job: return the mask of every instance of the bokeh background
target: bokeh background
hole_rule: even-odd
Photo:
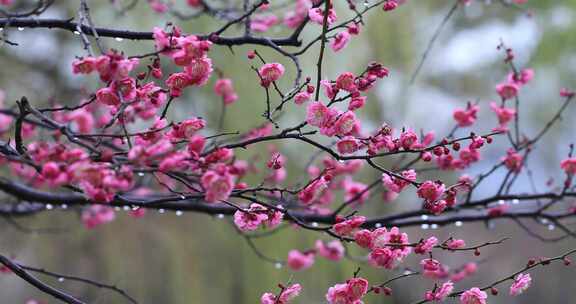
[[[364,130],[371,130],[384,122],[399,128],[405,126],[447,134],[452,127],[451,112],[454,107],[464,107],[467,101],[480,101],[480,123],[474,127],[480,133],[490,130],[497,122],[487,103],[495,97],[494,85],[505,78],[507,70],[496,47],[502,40],[516,51],[518,66],[535,68],[536,79],[521,92],[524,132],[532,135],[552,116],[562,101],[558,96],[560,87],[576,87],[576,0],[530,0],[524,6],[532,13],[505,7],[494,1],[478,1],[456,13],[443,30],[415,83],[409,84],[411,74],[434,31],[454,1],[410,1],[395,12],[385,13],[378,9],[366,16],[368,28],[337,56],[328,50],[325,66],[326,74],[332,77],[343,71],[361,72],[370,61],[379,61],[391,69],[391,77],[380,82],[370,95],[366,107],[360,111]],[[205,215],[149,212],[143,219],[134,219],[119,210],[113,223],[88,231],[81,226],[78,212],[61,210],[57,205],[54,210],[28,218],[15,219],[19,225],[28,229],[58,228],[59,233],[25,232],[0,218],[0,253],[14,257],[24,264],[116,284],[143,303],[257,303],[262,292],[276,289],[278,282],[300,282],[305,289],[295,303],[325,303],[324,294],[329,287],[350,277],[359,265],[370,282],[384,281],[396,273],[390,271],[376,270],[355,261],[335,263],[319,258],[312,268],[298,274],[259,259],[228,220]],[[7,107],[24,94],[37,106],[47,105],[51,99],[66,104],[75,104],[100,84],[95,77],[80,77],[70,74],[73,57],[85,54],[78,36],[60,30],[10,29],[7,34],[10,40],[19,43],[18,47],[0,46],[0,88],[7,93]],[[523,267],[528,257],[556,255],[576,246],[573,238],[555,243],[543,243],[528,236],[511,221],[500,221],[443,227],[415,227],[406,229],[413,240],[432,235],[461,237],[472,243],[512,237],[501,246],[483,250],[479,258],[469,253],[440,255],[439,259],[455,269],[469,260],[477,261],[481,267],[476,275],[460,283],[457,289],[486,284]],[[218,68],[234,80],[240,99],[228,108],[224,129],[230,131],[244,131],[263,122],[264,96],[246,58],[247,47],[214,47],[210,54]],[[216,29],[219,23],[206,17],[185,21],[152,12],[144,0],[123,15],[119,15],[110,2],[93,0],[89,2],[95,25],[123,29],[148,30],[172,20],[188,33],[204,33]],[[537,190],[547,191],[546,181],[551,177],[560,178],[559,161],[567,154],[569,142],[574,142],[576,108],[571,108],[529,160]],[[490,299],[490,303],[574,303],[575,269],[554,265],[534,271],[534,286],[521,296],[512,299],[505,295]],[[214,76],[207,87],[187,89],[186,94],[174,104],[169,117],[178,120],[193,115],[208,118],[210,128],[215,128],[222,102],[211,92]],[[255,240],[256,246],[269,257],[284,260],[289,249],[306,249],[325,236],[288,227],[276,234]],[[367,295],[365,303],[409,303],[421,298],[425,290],[433,287],[433,281],[409,278],[391,285],[394,291],[391,297]],[[55,301],[14,276],[0,274],[0,303],[23,303],[32,297],[50,303]],[[44,278],[48,282],[92,303],[123,303],[124,299],[111,292],[77,283]],[[419,207],[413,191],[408,191],[393,203],[384,203],[378,192],[360,212],[365,215],[384,214]],[[288,158],[288,180],[296,180],[304,176],[303,164],[314,151],[293,142],[277,146]],[[145,53],[154,49],[151,41],[132,42],[104,39],[105,47],[121,49],[128,55]],[[482,162],[467,170],[470,175],[485,170],[502,156],[506,142],[503,138],[485,151]],[[58,1],[43,17],[66,18],[76,16],[77,1]],[[280,123],[287,127],[303,119],[303,110],[291,104]],[[313,75],[318,49],[313,47],[302,59],[304,75]],[[554,226],[534,220],[526,222],[533,230],[550,237],[559,235]],[[478,197],[494,194],[494,184],[505,174],[500,171],[477,193]],[[265,58],[286,63],[290,77],[294,71],[287,61],[268,49],[259,49]],[[377,177],[377,173],[367,168],[354,178],[367,184]],[[320,27],[309,25],[303,34],[305,42],[317,35]],[[266,144],[239,155],[247,159],[266,150]],[[515,192],[531,191],[525,176],[515,186]],[[457,175],[441,173],[440,177],[448,183],[456,181]],[[287,33],[272,28],[270,34],[280,36]],[[417,266],[418,259],[410,258],[406,265]],[[288,87],[292,78],[286,76],[281,85]],[[362,251],[351,250],[349,255],[360,256]],[[339,9],[343,17],[347,10]],[[258,182],[259,176],[249,181]]]

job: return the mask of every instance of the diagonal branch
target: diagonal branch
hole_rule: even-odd
[[[52,296],[66,303],[75,304],[84,304],[86,303],[64,292],[48,285],[39,280],[27,272],[19,265],[2,255],[0,255],[0,263],[7,267],[9,269],[16,275],[43,292]]]
[[[40,268],[33,267],[20,264],[18,264],[21,268],[27,271],[38,273],[59,279],[66,279],[66,280],[79,282],[94,286],[98,288],[108,289],[117,293],[128,300],[128,301],[132,303],[137,304],[138,302],[123,290],[114,285],[106,284],[102,283],[92,280],[76,276],[66,275],[57,273]]]

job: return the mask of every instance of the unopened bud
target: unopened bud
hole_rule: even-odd
[[[392,289],[388,287],[385,287],[384,286],[383,291],[386,296],[390,296],[392,293]]]

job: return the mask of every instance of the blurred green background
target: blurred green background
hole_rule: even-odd
[[[435,29],[454,1],[409,1],[394,12],[386,13],[377,8],[366,17],[367,25],[338,56],[328,50],[325,65],[325,75],[332,78],[345,71],[360,73],[370,61],[378,61],[391,69],[391,77],[380,82],[370,94],[366,107],[359,112],[366,132],[386,122],[397,128],[408,126],[418,130],[435,130],[438,135],[447,134],[453,125],[450,114],[454,107],[463,107],[468,100],[479,100],[482,108],[476,132],[488,131],[496,123],[487,106],[489,100],[495,98],[494,85],[503,80],[507,72],[496,47],[501,39],[515,49],[519,66],[535,68],[536,78],[522,92],[525,133],[533,134],[560,106],[559,87],[576,87],[576,0],[529,0],[525,6],[532,14],[504,7],[493,1],[478,1],[456,13],[441,34],[415,83],[409,84],[410,76]],[[21,226],[29,228],[60,228],[62,233],[24,233],[0,218],[0,252],[26,264],[115,284],[143,303],[258,303],[263,291],[276,291],[278,282],[300,282],[305,288],[295,303],[325,303],[324,294],[329,287],[350,277],[358,266],[371,283],[381,282],[395,274],[390,271],[376,270],[355,261],[336,263],[319,258],[311,269],[296,274],[259,259],[228,220],[204,215],[149,212],[143,219],[134,219],[119,211],[115,222],[88,231],[80,225],[79,213],[56,209],[30,218],[15,219]],[[3,45],[0,49],[0,88],[6,92],[8,105],[24,94],[37,106],[45,105],[52,99],[64,104],[77,104],[84,90],[91,92],[100,85],[96,78],[71,75],[71,63],[75,56],[85,55],[78,36],[59,30],[10,29],[7,34],[10,40],[20,43],[18,47]],[[490,223],[467,224],[459,228],[452,226],[433,230],[416,227],[407,229],[412,240],[435,234],[440,239],[453,236],[480,243],[508,236],[513,238],[501,246],[484,250],[479,258],[469,253],[439,255],[440,260],[455,268],[472,259],[482,263],[478,274],[458,284],[458,289],[487,283],[523,267],[527,257],[558,254],[576,245],[573,239],[551,244],[542,243],[528,236],[512,222],[503,220]],[[261,113],[265,110],[264,95],[246,57],[248,47],[216,47],[209,54],[217,67],[234,80],[240,99],[228,108],[224,128],[228,131],[245,131],[264,122]],[[217,28],[218,23],[207,17],[186,21],[153,13],[145,0],[121,17],[108,1],[93,1],[89,2],[95,25],[123,29],[148,30],[172,20],[189,33],[206,33]],[[534,286],[520,297],[509,298],[503,286],[501,296],[490,299],[490,303],[574,303],[574,270],[555,265],[534,271]],[[560,174],[558,163],[567,153],[567,144],[574,141],[574,107],[535,152],[530,162],[539,189],[545,191],[544,181]],[[210,128],[215,128],[222,102],[211,92],[214,76],[205,88],[190,88],[171,108],[170,119],[179,120],[195,115],[207,118]],[[288,227],[269,237],[256,239],[255,243],[267,256],[283,260],[290,249],[306,249],[325,236]],[[366,297],[365,303],[409,303],[421,298],[435,284],[427,279],[410,278],[391,285],[394,294],[389,297],[374,295]],[[49,303],[57,303],[14,276],[0,275],[0,303],[23,303],[32,297]],[[91,303],[124,303],[116,294],[77,283],[45,280]],[[386,205],[378,193],[360,212],[368,216],[415,208],[420,204],[411,190],[392,203]],[[303,160],[313,153],[307,146],[290,143],[277,145],[288,158],[288,180],[295,181],[304,175]],[[105,47],[119,49],[130,55],[150,52],[154,48],[151,41],[134,42],[104,39]],[[76,15],[77,1],[58,1],[43,17],[66,18]],[[485,163],[474,166],[466,172],[473,174],[484,170],[501,157],[505,140],[500,140],[484,154]],[[271,50],[258,48],[266,59],[285,63],[288,73],[280,85],[290,87],[294,70],[290,63]],[[318,48],[313,48],[301,59],[305,77],[314,75]],[[291,104],[281,122],[282,126],[289,126],[303,120],[303,109]],[[558,235],[547,224],[529,222],[530,227],[548,236]],[[377,178],[376,172],[366,169],[354,179],[367,183]],[[304,42],[318,35],[320,27],[311,25],[303,33]],[[238,153],[245,159],[266,151],[267,145],[259,145],[252,151]],[[529,191],[527,179],[520,179],[515,191]],[[494,192],[489,181],[477,196],[489,195]],[[338,11],[341,19],[348,15],[341,2]],[[452,183],[458,176],[442,174],[442,178]],[[418,260],[411,256],[406,265],[417,266]],[[360,256],[363,251],[351,249],[350,256]],[[272,30],[269,34],[281,36],[288,32]],[[256,183],[261,176],[247,181]]]

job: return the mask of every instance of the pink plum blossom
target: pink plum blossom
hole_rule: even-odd
[[[280,79],[284,73],[285,69],[283,65],[279,63],[267,63],[262,66],[258,71],[259,75],[261,79],[261,85],[264,87],[268,87],[271,83],[276,81]]]
[[[261,298],[261,304],[288,304],[301,293],[302,288],[300,284],[294,284],[287,287],[284,287],[278,296],[277,296],[272,293],[264,293]]]
[[[292,250],[288,252],[287,264],[289,268],[294,271],[301,271],[310,268],[314,264],[315,258],[314,253],[310,252],[304,253],[297,250]]]
[[[335,233],[341,236],[343,236],[350,235],[352,232],[358,228],[366,221],[366,217],[354,215],[350,218],[341,222],[337,223],[333,226]]]
[[[113,208],[107,206],[99,205],[93,205],[84,209],[81,216],[84,226],[89,229],[92,229],[100,225],[113,221],[115,218],[115,214]]]
[[[576,175],[576,157],[570,157],[572,158],[568,158],[561,161],[560,166],[568,175]]]
[[[209,170],[202,176],[201,181],[202,185],[206,191],[205,198],[207,202],[214,202],[227,199],[231,192],[233,188],[234,184],[234,177],[225,170],[221,169],[216,170]]]
[[[418,196],[428,201],[432,202],[437,200],[441,197],[445,190],[445,187],[443,183],[439,181],[426,181],[419,186],[417,192]]]
[[[476,287],[474,287],[470,289],[463,292],[460,296],[460,303],[463,304],[486,304],[487,302],[487,296],[486,292],[483,291]]]
[[[317,7],[319,8],[313,8],[308,11],[308,15],[311,21],[320,25],[324,24],[323,23],[324,18],[325,14],[323,8]],[[336,13],[334,9],[329,9],[328,12],[327,20],[327,24],[330,25],[335,22],[337,18]]]
[[[330,46],[334,52],[337,52],[345,48],[350,40],[350,35],[348,31],[343,31],[338,33],[337,33],[333,39],[332,40]]]
[[[317,240],[315,244],[315,248],[317,253],[321,256],[329,260],[335,261],[339,261],[344,257],[344,253],[345,249],[339,240],[334,240],[327,242],[321,240]]]
[[[451,239],[446,242],[446,246],[451,250],[460,249],[466,246],[466,244],[464,240],[460,239]]]
[[[452,292],[454,288],[454,286],[453,282],[449,281],[448,281],[444,283],[439,287],[432,291],[427,291],[425,295],[425,299],[428,301],[432,301],[439,302],[444,301]]]
[[[368,289],[368,281],[362,278],[354,278],[349,280],[345,283],[339,284],[330,287],[326,295],[326,299],[329,304],[362,304],[361,298],[367,293]]]
[[[514,281],[510,288],[510,295],[515,296],[516,296],[522,293],[527,289],[530,287],[532,280],[530,274],[526,273],[522,273],[517,275],[514,279]]]
[[[518,86],[514,83],[503,83],[496,86],[496,90],[497,92],[503,100],[505,100],[513,98],[517,96],[519,90]]]
[[[217,80],[214,86],[214,90],[215,94],[222,97],[225,104],[228,105],[234,103],[238,98],[238,96],[235,91],[233,85],[232,80],[227,78],[222,78]]]
[[[234,223],[240,230],[245,231],[252,231],[257,229],[264,221],[268,220],[268,213],[266,208],[258,204],[252,204],[248,210],[237,210],[234,214]]]
[[[459,127],[466,127],[470,126],[474,124],[477,118],[477,114],[479,110],[479,106],[475,105],[471,105],[469,104],[468,108],[464,109],[458,109],[454,110],[453,115],[453,117],[456,121]]]

